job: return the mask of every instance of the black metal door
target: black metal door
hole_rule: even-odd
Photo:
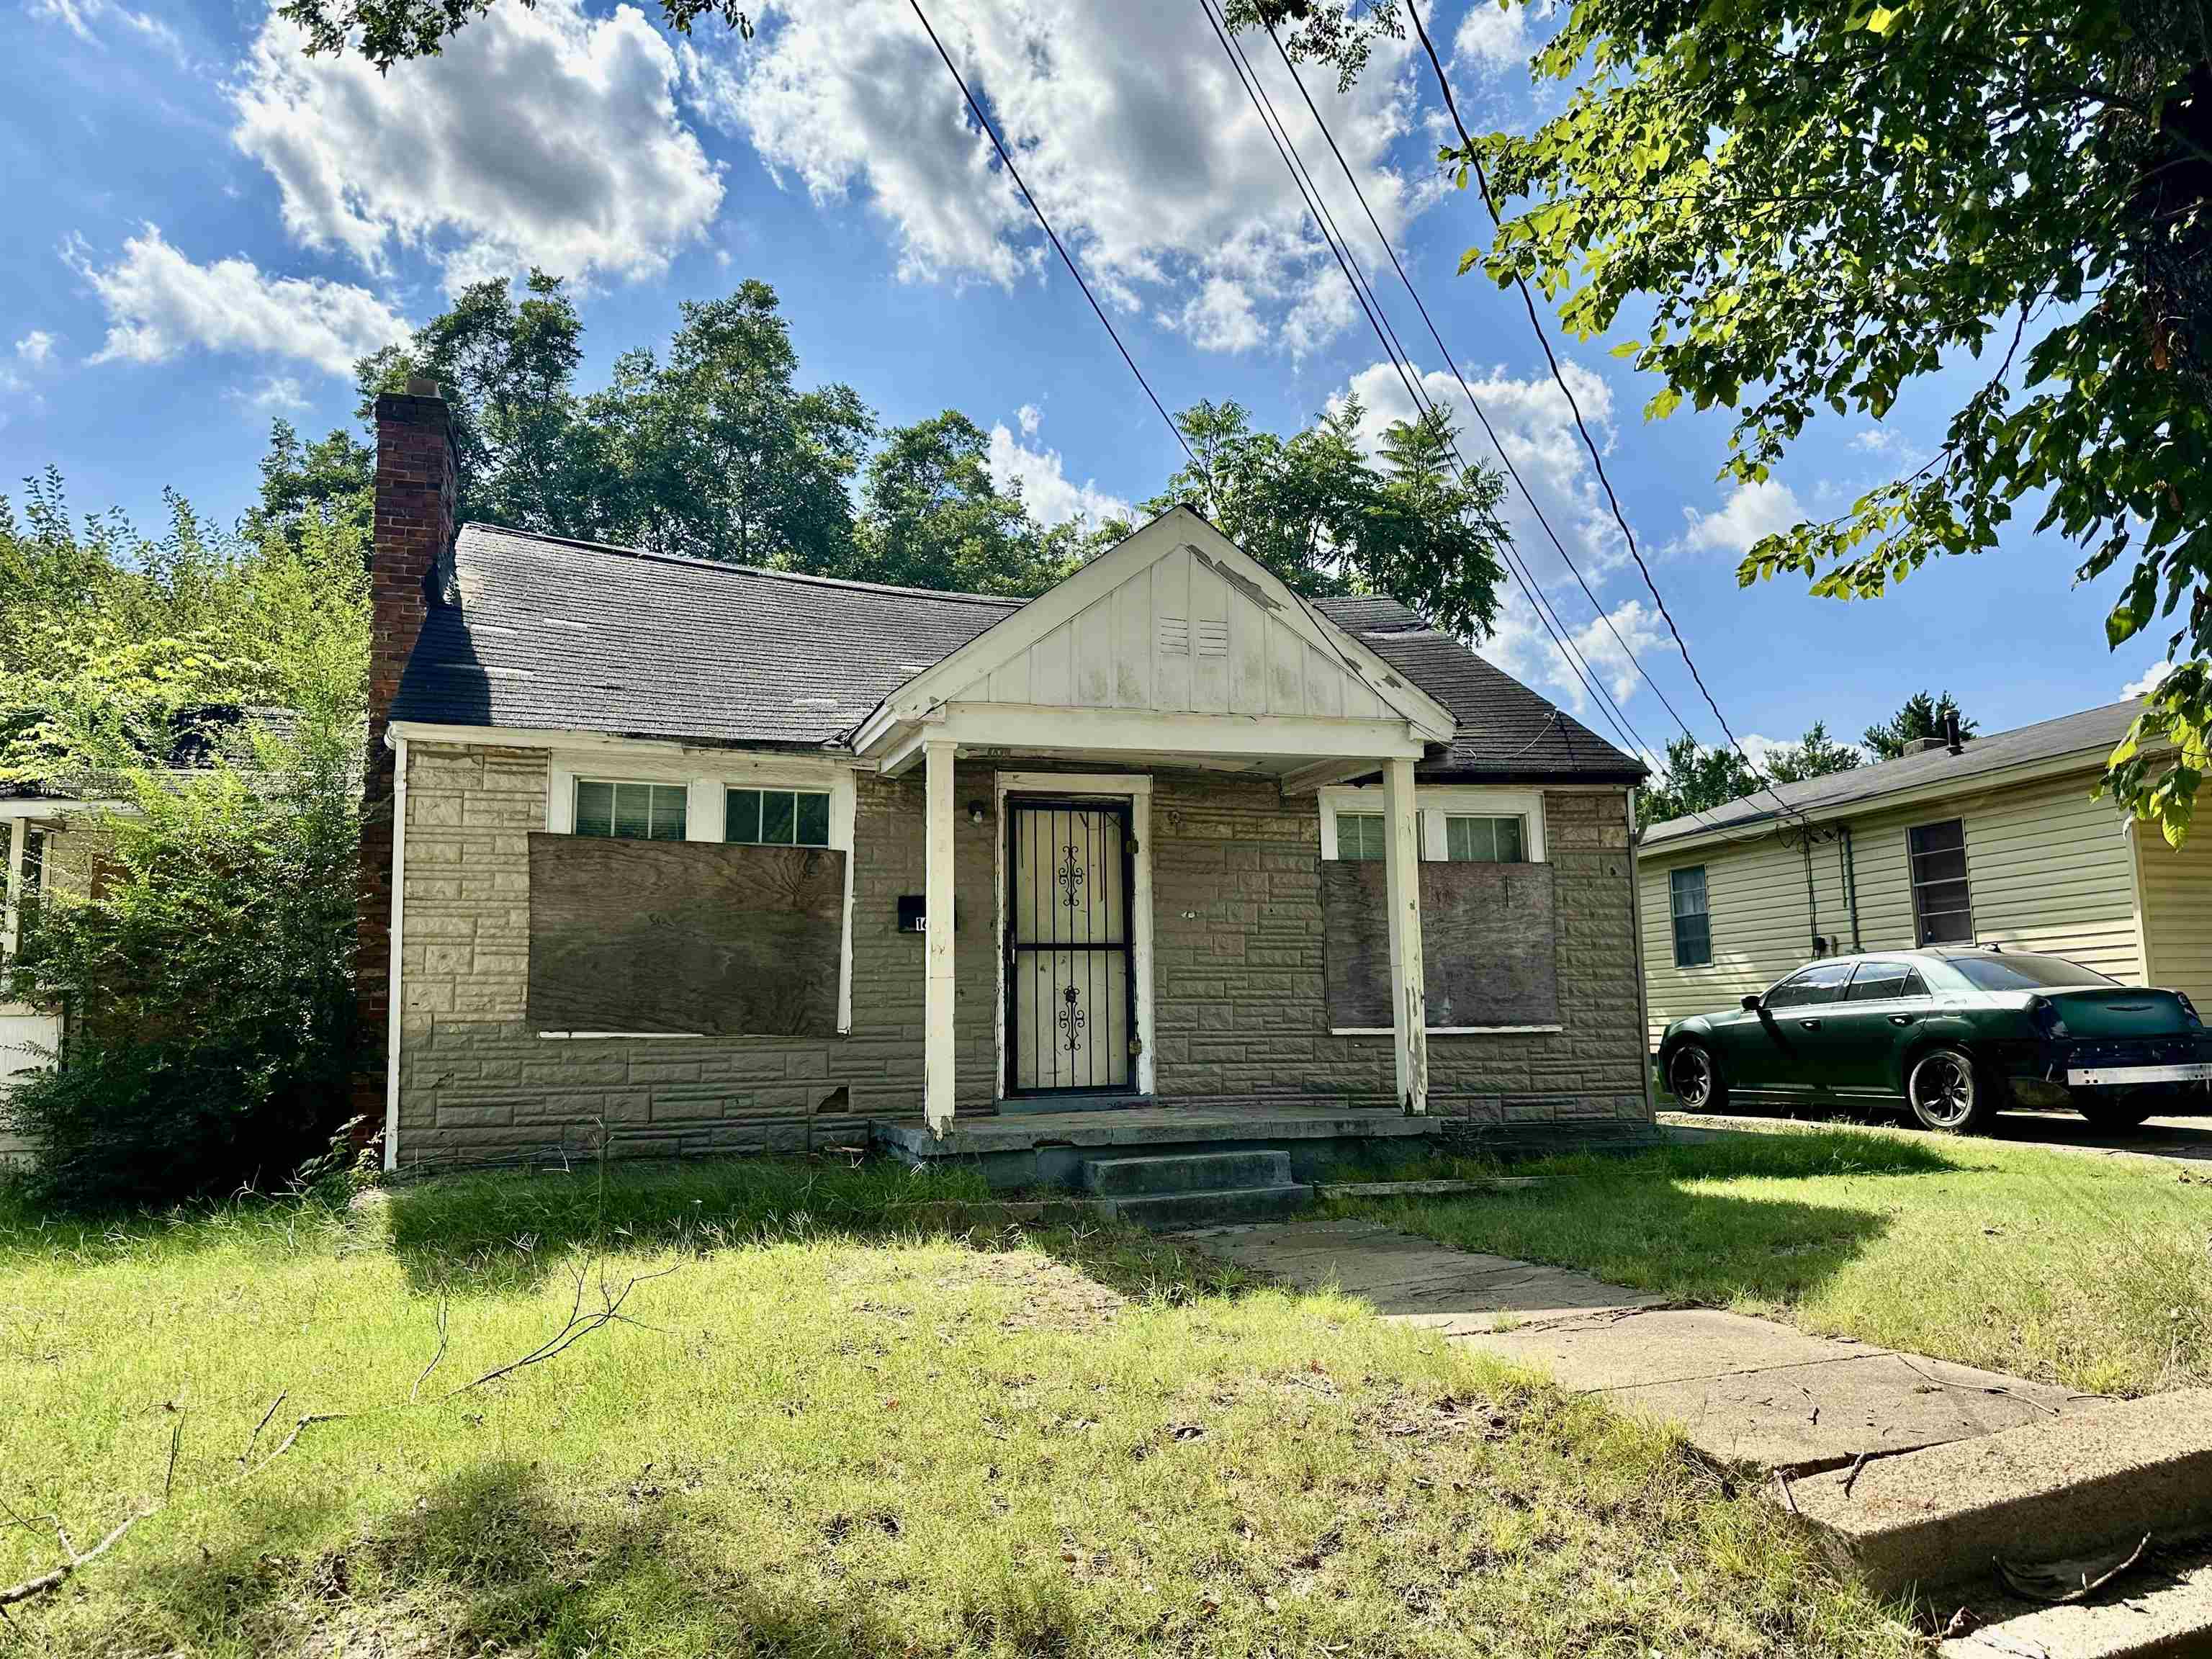
[[[1130,1090],[1135,1028],[1132,965],[1133,860],[1127,802],[1093,799],[1054,799],[1013,798],[1007,802],[1008,895],[1005,948],[1006,971],[1006,1086],[1009,1095]]]

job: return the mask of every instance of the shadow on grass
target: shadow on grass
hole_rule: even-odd
[[[240,1648],[252,1652],[404,1652],[593,1654],[617,1651],[862,1656],[911,1654],[915,1633],[897,1617],[883,1587],[863,1575],[813,1574],[702,1558],[687,1542],[702,1535],[684,1478],[643,1470],[623,1488],[583,1499],[552,1490],[535,1462],[495,1457],[448,1476],[407,1508],[383,1516],[337,1549],[287,1548],[319,1528],[307,1513],[276,1516],[229,1550],[150,1560],[121,1581],[114,1645],[165,1651]],[[995,1637],[1015,1652],[1054,1654],[1079,1647],[1079,1614],[1066,1597],[1018,1585],[979,1583],[966,1592],[961,1621],[986,1649]]]
[[[1627,1156],[1570,1154],[1514,1164],[1514,1172],[1541,1178],[1534,1188],[1455,1196],[1368,1198],[1340,1201],[1337,1211],[1382,1220],[1458,1248],[1580,1268],[1611,1283],[1693,1302],[1724,1304],[1741,1295],[1787,1304],[1806,1297],[1879,1242],[1893,1224],[1887,1210],[1763,1194],[1712,1190],[1711,1183],[1849,1176],[1911,1178],[1972,1171],[1971,1148],[1926,1141],[1814,1132],[1663,1146]]]

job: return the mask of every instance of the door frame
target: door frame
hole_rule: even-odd
[[[1008,832],[1009,796],[1079,797],[1101,796],[1127,802],[1129,834],[1134,843],[1130,886],[1131,988],[1134,1003],[1133,1026],[1139,1046],[1131,1073],[1132,1093],[1150,1097],[1156,1089],[1153,980],[1152,851],[1149,826],[1152,780],[1149,775],[1000,771],[994,775],[994,921],[993,944],[995,962],[994,1098],[1001,1101],[1011,1098],[1008,1063],[1008,981],[1005,944],[1012,873]],[[1022,1098],[1050,1098],[1048,1094]]]

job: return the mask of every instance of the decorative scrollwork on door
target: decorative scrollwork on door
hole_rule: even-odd
[[[1063,903],[1069,909],[1079,908],[1084,902],[1083,895],[1085,876],[1082,850],[1072,842],[1064,848],[1063,859],[1057,869],[1057,883],[1063,895]]]
[[[1060,1032],[1063,1045],[1072,1054],[1080,1048],[1085,1028],[1087,1024],[1087,1013],[1080,1006],[1078,988],[1072,983],[1063,988],[1064,1006],[1058,1012],[1056,1023]]]

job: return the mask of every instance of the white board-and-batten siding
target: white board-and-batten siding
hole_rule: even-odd
[[[1296,715],[1375,720],[1391,714],[1375,692],[1334,656],[1311,643],[1283,614],[1285,602],[1195,548],[1173,549],[947,700],[953,702],[1142,710],[1166,713]]]
[[[1810,961],[1816,933],[1840,953],[1854,948],[1850,908],[1838,842],[1824,837],[1848,822],[1857,901],[1857,946],[1867,951],[1912,948],[1916,940],[1908,833],[1914,825],[1963,821],[1975,942],[2050,951],[2127,981],[2144,977],[2127,824],[2108,802],[2090,796],[2098,769],[1816,823],[1810,899],[1797,830],[1675,850],[1646,848],[1638,858],[1651,1042],[1672,1019],[1724,1009]],[[1672,870],[1701,865],[1705,868],[1712,960],[1707,967],[1675,967],[1670,902]]]

